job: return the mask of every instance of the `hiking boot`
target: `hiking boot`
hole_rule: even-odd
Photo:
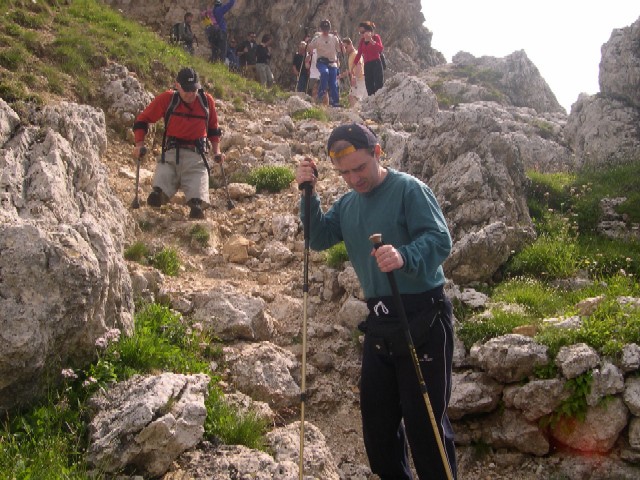
[[[149,195],[147,199],[147,205],[152,207],[157,208],[161,207],[163,203],[165,203],[164,197],[164,193],[163,193],[161,188],[157,187],[153,187],[152,191]]]
[[[205,215],[202,206],[202,199],[191,199],[186,203],[191,207],[190,211],[189,218],[196,219],[204,219]]]

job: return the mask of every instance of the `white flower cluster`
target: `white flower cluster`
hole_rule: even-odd
[[[120,336],[121,332],[118,328],[112,328],[107,331],[104,336],[97,338],[94,345],[100,349],[104,349],[107,348],[109,344],[118,340]]]

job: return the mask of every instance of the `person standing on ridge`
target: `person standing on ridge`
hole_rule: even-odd
[[[356,65],[362,56],[364,63],[364,72],[366,89],[369,96],[374,94],[384,85],[384,71],[382,61],[380,56],[384,49],[380,35],[374,33],[375,25],[372,21],[360,22],[358,29],[361,37],[357,49],[358,52],[354,61]]]
[[[271,47],[272,37],[269,33],[262,36],[261,43],[256,48],[256,71],[261,84],[269,88],[273,85],[274,81],[273,73],[270,68],[269,62],[271,58]]]
[[[194,41],[197,42],[197,38],[193,32],[191,26],[193,18],[193,14],[190,12],[186,12],[183,18],[183,22],[178,25],[178,32],[177,39],[179,43],[181,43],[185,51],[192,55],[194,54],[194,47],[193,45]]]
[[[456,475],[455,447],[452,428],[446,413],[451,394],[453,343],[452,307],[443,290],[445,279],[442,264],[451,252],[452,242],[445,218],[431,189],[415,177],[383,166],[380,162],[381,149],[375,134],[365,125],[354,123],[336,127],[327,140],[327,150],[333,166],[351,189],[323,212],[316,186],[315,163],[311,158],[302,159],[296,170],[296,181],[301,186],[310,181],[313,191],[310,200],[309,236],[311,249],[324,250],[343,240],[367,301],[369,316],[358,328],[364,332],[360,387],[360,402],[364,442],[372,472],[384,480],[412,480],[406,443],[407,439],[416,471],[421,480],[443,480],[447,478],[446,463],[455,479]],[[433,428],[420,384],[394,301],[389,272],[393,273],[408,318],[415,348],[437,426]],[[370,235],[381,234],[386,244],[372,249]],[[300,207],[303,225],[306,206],[303,194]],[[440,453],[436,433],[444,445],[444,455]]]
[[[292,70],[294,91],[299,92],[305,92],[308,81],[308,71],[306,66],[307,44],[305,41],[301,41],[296,52],[293,57],[292,64]]]
[[[306,48],[310,51],[316,49],[318,55],[316,65],[320,73],[320,83],[317,96],[317,102],[321,103],[325,93],[328,89],[329,95],[330,105],[334,107],[340,107],[339,100],[339,95],[337,79],[338,69],[338,55],[341,51],[342,46],[338,37],[330,33],[331,27],[331,22],[326,19],[321,21],[320,25],[321,33],[312,39]]]
[[[245,40],[238,46],[238,50],[241,71],[246,78],[253,80],[257,80],[256,65],[256,51],[257,47],[256,34],[255,32],[250,32],[246,40]]]
[[[225,4],[223,5],[221,0],[216,0],[210,14],[213,18],[211,22],[217,25],[217,37],[212,45],[212,61],[224,62],[226,56],[228,39],[227,26],[225,15],[235,5],[235,0],[230,0]]]
[[[219,145],[221,135],[213,97],[201,89],[198,76],[194,68],[186,67],[180,70],[176,78],[174,90],[168,90],[160,94],[137,116],[133,126],[135,141],[133,157],[139,158],[149,126],[163,118],[165,123],[165,133],[163,138],[162,153],[158,158],[153,180],[153,189],[147,199],[147,205],[158,208],[169,201],[180,188],[183,192],[190,209],[189,217],[197,219],[204,218],[204,210],[209,202],[209,167],[206,161],[207,139],[211,143],[215,161],[222,162],[224,158]]]
[[[342,42],[347,56],[348,68],[343,72],[340,75],[348,78],[350,83],[349,96],[349,100],[351,108],[355,106],[357,102],[362,100],[367,94],[364,78],[364,72],[362,60],[356,64],[354,63],[357,53],[350,38],[343,38]]]

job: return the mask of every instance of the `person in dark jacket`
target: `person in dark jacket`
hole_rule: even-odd
[[[384,166],[380,161],[381,150],[376,135],[365,125],[355,123],[337,126],[328,137],[327,150],[333,166],[351,189],[339,198],[324,212],[318,192],[311,192],[309,211],[310,248],[322,251],[343,240],[367,301],[369,315],[359,328],[365,332],[364,338],[360,382],[360,402],[364,442],[372,472],[385,480],[411,480],[412,476],[408,458],[407,440],[418,477],[422,480],[447,480],[446,464],[456,479],[455,447],[452,428],[446,413],[451,394],[453,343],[452,306],[443,289],[445,277],[442,265],[451,252],[452,242],[446,220],[434,194],[426,184],[413,176]],[[422,391],[400,322],[388,274],[393,273],[410,325],[420,370],[424,377],[437,428],[432,427]],[[300,185],[310,182],[314,191],[316,182],[315,161],[305,157],[296,169],[296,181]],[[375,249],[369,240],[372,234],[381,234],[384,244]],[[440,436],[445,453],[441,456],[435,434]],[[306,207],[303,194],[299,211],[304,218]]]

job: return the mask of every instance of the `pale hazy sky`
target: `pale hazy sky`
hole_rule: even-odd
[[[612,30],[629,26],[640,17],[640,2],[636,0],[539,0],[527,2],[520,0],[421,0],[426,27],[433,33],[432,47],[441,52],[449,63],[453,55],[462,50],[470,53],[477,57],[485,56],[503,57],[518,50],[525,50],[528,57],[536,66],[562,106],[569,110],[581,92],[595,95],[599,90],[598,78],[601,46],[609,40]]]

